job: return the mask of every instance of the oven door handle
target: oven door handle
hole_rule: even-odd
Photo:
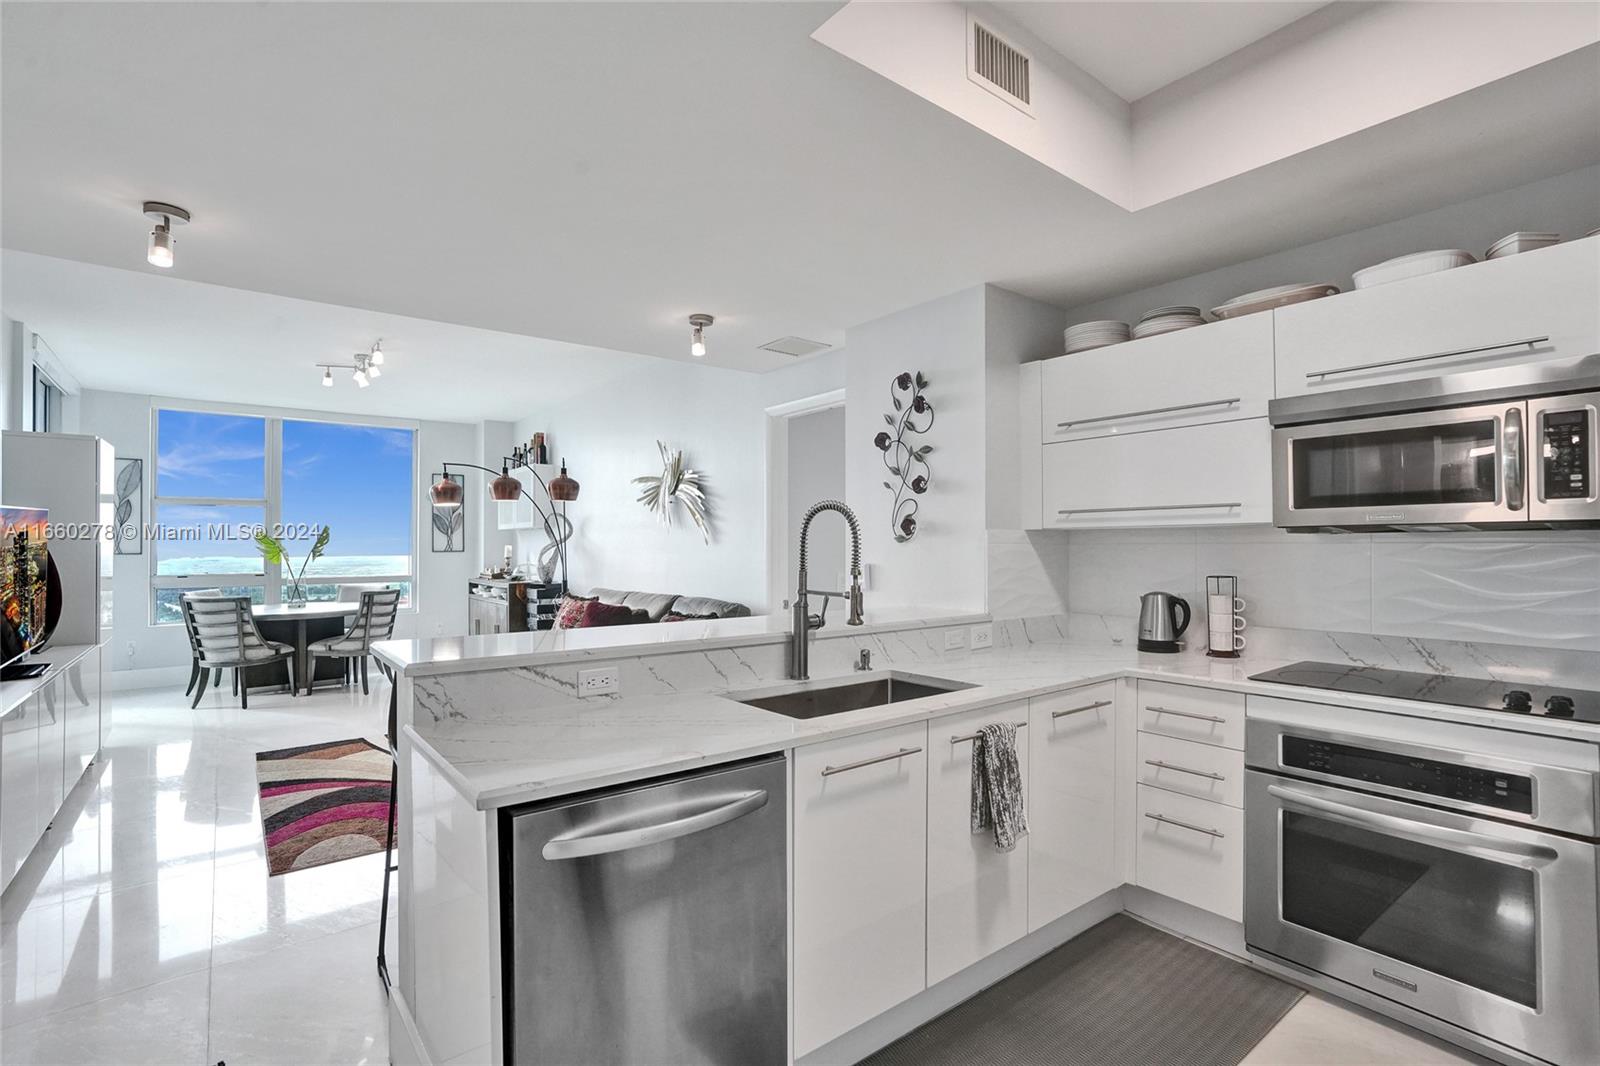
[[[1467,830],[1457,829],[1374,811],[1318,797],[1286,785],[1270,784],[1266,791],[1275,798],[1349,825],[1366,828],[1459,852],[1488,853],[1498,857],[1511,857],[1523,866],[1541,866],[1555,861],[1560,856],[1556,850],[1545,845],[1504,839]]]

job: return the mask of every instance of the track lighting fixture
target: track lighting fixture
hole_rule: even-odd
[[[143,203],[143,214],[156,223],[149,236],[147,251],[147,263],[165,269],[170,269],[174,264],[174,240],[172,233],[172,226],[187,223],[191,217],[187,211],[171,204],[155,201],[147,201]]]
[[[692,341],[690,351],[692,356],[699,358],[706,356],[706,347],[704,339],[704,330],[712,325],[714,321],[714,316],[708,314],[698,313],[689,316],[689,322],[692,328]]]
[[[324,371],[321,382],[324,387],[332,387],[334,383],[332,369],[348,370],[352,372],[351,378],[358,388],[364,389],[383,375],[379,365],[384,361],[380,341],[374,343],[369,351],[354,353],[351,364],[339,364],[319,363],[315,365]]]

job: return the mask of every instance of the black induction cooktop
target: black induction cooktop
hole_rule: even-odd
[[[1397,699],[1414,700],[1459,707],[1600,723],[1600,692],[1456,676],[1307,661],[1253,675],[1252,680]]]

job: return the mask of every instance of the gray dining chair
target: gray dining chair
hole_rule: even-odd
[[[315,683],[317,657],[344,658],[351,672],[359,672],[363,695],[369,692],[367,662],[373,642],[390,638],[393,634],[401,593],[398,589],[368,589],[361,592],[359,609],[350,627],[344,634],[313,643],[307,648],[307,694],[311,692]]]
[[[190,598],[214,598],[222,595],[221,588],[209,588],[192,590],[180,595],[180,612],[191,649],[192,665],[190,677],[184,695],[188,696],[194,689],[201,672],[201,657],[198,639],[189,613],[183,602]],[[214,684],[220,684],[221,673],[220,669],[216,675]]]
[[[187,624],[192,627],[199,652],[200,676],[192,707],[196,706],[204,692],[210,671],[235,670],[235,688],[241,700],[241,708],[248,709],[248,680],[244,670],[283,659],[290,674],[290,692],[298,691],[293,665],[294,649],[289,645],[266,640],[256,627],[249,595],[207,597],[184,597],[181,601]]]

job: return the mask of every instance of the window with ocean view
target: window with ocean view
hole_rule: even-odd
[[[309,600],[337,600],[341,585],[401,588],[404,604],[410,604],[414,572],[414,430],[405,428],[178,410],[156,412],[155,490],[150,541],[153,622],[160,624],[180,623],[179,599],[186,590],[211,587],[271,604],[289,598],[289,579],[284,565],[265,562],[253,539],[262,528],[281,537],[297,573],[322,525],[332,531],[324,553],[306,567],[303,585]]]

